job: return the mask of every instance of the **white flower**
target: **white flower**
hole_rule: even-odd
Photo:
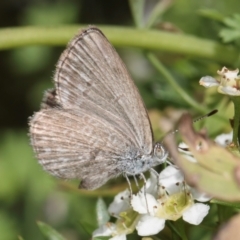
[[[142,215],[138,222],[136,227],[138,234],[138,235],[143,236],[155,235],[156,234],[162,230],[165,226],[165,219],[163,219],[156,217],[150,216],[146,214],[144,215]]]
[[[118,193],[115,197],[113,201],[109,206],[108,211],[112,216],[119,217],[119,214],[122,212],[124,212],[131,208],[130,203],[130,192],[127,188],[125,191]]]
[[[114,225],[114,223],[107,222],[107,223],[101,226],[92,233],[93,238],[99,236],[113,236],[109,239],[112,240],[124,240],[126,239],[126,235],[131,233],[134,231],[139,218],[138,213],[134,212],[130,204],[130,193],[128,189],[116,195],[113,201],[110,205],[108,209],[108,211],[112,216],[117,218],[117,220]]]
[[[200,202],[205,202],[209,201],[212,197],[205,193],[200,192],[198,191],[194,188],[189,187],[191,193],[194,199]]]
[[[186,159],[192,162],[195,162],[196,164],[197,161],[193,156],[191,152],[188,150],[188,146],[183,142],[182,142],[178,145],[178,149],[179,153],[183,154]]]
[[[204,217],[208,214],[210,208],[209,205],[207,205],[199,203],[195,203],[195,204],[186,210],[183,214],[183,220],[187,222],[195,225],[199,225],[202,221]]]
[[[151,172],[151,176],[141,190],[130,199],[130,193],[127,189],[115,196],[114,200],[109,206],[108,210],[111,215],[117,218],[116,223],[105,223],[93,232],[93,238],[99,236],[110,236],[112,240],[126,240],[126,235],[131,233],[136,229],[139,236],[148,236],[157,234],[164,229],[166,220],[170,220],[175,221],[181,217],[189,223],[196,225],[200,224],[209,211],[209,206],[201,203],[195,203],[194,199],[203,202],[209,201],[210,197],[205,194],[200,193],[194,189],[186,185],[183,175],[179,169],[176,166],[172,165],[167,167],[158,175],[157,173]]]
[[[149,213],[152,216],[154,216],[156,209],[156,207],[158,203],[154,196],[143,191],[140,191],[137,195],[133,195],[131,202],[132,206],[133,206],[133,210],[134,210],[141,214],[145,214]]]
[[[147,186],[154,185],[158,186],[156,190],[149,188],[153,191],[151,192],[144,193],[143,188],[138,194],[133,196],[131,203],[134,210],[138,212],[141,216],[136,227],[139,236],[146,236],[156,234],[164,228],[166,219],[175,221],[181,217],[188,222],[196,225],[200,224],[209,211],[209,206],[201,203],[194,203],[195,197],[199,200],[208,201],[210,198],[204,194],[200,193],[186,185],[183,175],[177,167],[173,166],[167,166],[159,175],[159,183],[157,176],[153,177],[153,173],[151,179],[152,183],[147,182]]]
[[[96,230],[94,231],[92,235],[94,240],[95,237],[102,236],[114,236],[108,240],[126,240],[126,234],[118,234],[117,232],[116,225],[112,223],[106,223],[106,224],[100,227]]]
[[[223,134],[219,135],[215,138],[215,142],[219,145],[225,147],[230,143],[231,143],[233,135],[233,134],[232,130],[231,132],[227,134]]]
[[[161,186],[164,186],[165,190],[169,195],[179,192],[179,186],[175,183],[181,183],[184,181],[184,177],[180,170],[177,167],[173,166],[169,166],[163,170],[159,175],[159,181]]]
[[[206,76],[201,78],[199,82],[200,85],[202,85],[207,88],[215,86],[218,86],[218,92],[224,94],[234,96],[240,96],[240,76],[238,76],[239,69],[238,71],[238,69],[230,71],[225,67],[224,66],[220,72],[218,69],[217,73],[221,76],[220,79],[221,80],[218,80],[210,76]]]
[[[219,86],[219,82],[214,78],[210,76],[204,76],[206,77],[202,77],[199,82],[199,84],[207,88],[217,86]]]

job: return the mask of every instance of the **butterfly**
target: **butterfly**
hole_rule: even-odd
[[[54,176],[65,179],[81,179],[80,188],[95,189],[101,186],[109,180],[122,174],[126,176],[134,176],[140,174],[165,161],[168,153],[160,143],[154,144],[152,130],[148,114],[140,95],[125,66],[116,51],[101,31],[95,27],[90,27],[78,33],[70,42],[58,61],[54,77],[55,88],[46,91],[40,110],[33,115],[30,120],[30,132],[31,144],[39,162],[45,170]]]

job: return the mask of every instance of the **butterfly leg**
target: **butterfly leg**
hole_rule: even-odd
[[[129,186],[130,193],[131,199],[133,194],[132,190],[131,183],[126,173],[124,173],[124,177],[125,177]]]
[[[138,181],[135,175],[133,175],[134,180],[136,185],[138,189],[139,191],[140,189],[138,182]]]
[[[146,195],[147,191],[146,193],[146,187],[147,181],[143,173],[140,173],[140,175],[144,182],[143,188],[144,192],[144,197],[146,202],[146,206],[148,213],[149,214],[150,214],[149,207],[148,208],[148,203]]]

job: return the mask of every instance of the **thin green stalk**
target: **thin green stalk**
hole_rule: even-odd
[[[79,189],[73,184],[69,182],[60,181],[59,183],[58,181],[58,187],[66,191],[69,191],[78,195],[82,196],[91,197],[95,198],[100,196],[103,197],[113,197],[120,192],[123,191],[128,188],[128,185],[126,183],[122,184],[115,185],[114,187],[110,187],[97,189],[93,191],[91,191],[84,189]],[[133,182],[131,185],[133,189],[133,193],[137,191],[137,187],[136,187]]]
[[[221,205],[217,205],[217,208],[218,212],[217,210],[218,220],[219,224],[223,223],[225,219],[223,218],[221,208],[222,210],[222,206]]]
[[[231,98],[234,104],[234,114],[233,131],[233,140],[232,140],[234,144],[238,149],[239,147],[239,141],[238,137],[239,131],[240,115],[240,97],[233,97]]]
[[[174,225],[171,221],[167,221],[166,223],[168,226],[173,232],[174,235],[174,233],[176,234],[180,237],[181,237],[182,240],[188,240],[188,238],[183,228],[184,228],[184,225],[182,220],[179,220],[181,227],[182,225],[181,230],[178,225],[179,223],[176,225],[176,221]]]
[[[231,64],[239,59],[239,53],[238,49],[220,44],[214,41],[208,40],[185,34],[176,34],[157,30],[139,29],[127,27],[109,26],[101,26],[97,26],[105,33],[111,43],[116,46],[127,47],[134,47],[149,50],[158,50],[190,56],[213,60],[225,64]],[[78,32],[80,28],[85,28],[88,26],[78,25],[64,25],[66,26],[44,27],[36,26],[12,28],[4,28],[0,29],[0,50],[32,45],[52,45],[56,46],[61,45],[65,45],[72,37],[72,36]]]
[[[223,201],[216,199],[212,199],[211,198],[210,203],[221,205],[230,207],[235,208],[236,208],[240,209],[240,202],[229,202]]]
[[[144,0],[129,0],[128,3],[129,1],[130,11],[131,9],[133,19],[136,27],[138,28],[142,28],[143,26],[143,13],[145,2]]]
[[[184,90],[176,81],[170,73],[157,58],[154,54],[150,53],[147,53],[147,56],[150,61],[157,70],[161,73],[176,92],[191,106],[197,110],[202,113],[205,113],[209,110],[207,109],[190,97],[190,95],[186,92]]]

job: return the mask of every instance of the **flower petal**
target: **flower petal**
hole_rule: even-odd
[[[215,86],[218,86],[219,84],[219,82],[214,78],[210,76],[206,76],[204,77],[203,77],[200,79],[199,84],[207,88]]]
[[[128,189],[127,189],[124,191],[119,193],[115,196],[114,201],[110,204],[108,209],[109,213],[113,216],[117,216],[121,213],[119,212],[123,212],[130,208],[131,208],[130,203],[130,198],[129,200],[130,193]]]
[[[92,233],[93,238],[99,236],[111,236],[114,231],[116,226],[115,225],[115,224],[108,222],[110,223],[107,223],[101,226]]]
[[[218,88],[218,92],[224,94],[234,96],[240,96],[240,91],[234,87],[230,86],[219,86]]]
[[[190,151],[187,149],[189,148],[187,144],[183,142],[180,142],[178,146],[178,151],[181,153],[183,153],[187,155],[192,155]]]
[[[200,203],[196,203],[191,207],[186,210],[183,214],[183,220],[184,220],[189,223],[195,225],[199,225],[202,221],[204,217],[208,214],[210,207],[207,205]]]
[[[234,70],[230,70],[224,66],[222,69],[217,71],[217,73],[221,76],[225,76],[226,79],[231,79],[238,78],[239,69],[238,68]]]
[[[133,195],[132,198],[131,203],[134,211],[135,211],[141,214],[146,214],[148,213],[153,216],[156,211],[158,204],[157,200],[150,194],[140,191],[137,195]]]
[[[225,147],[232,141],[233,133],[233,131],[230,132],[226,134],[222,134],[218,135],[215,139],[215,142],[219,145]]]
[[[193,162],[197,162],[197,160],[193,157],[192,153],[188,150],[188,145],[183,142],[181,142],[180,144],[179,142],[178,149],[178,150],[184,157],[185,158],[190,161]]]
[[[164,186],[166,191],[170,194],[172,194],[179,191],[179,186],[176,185],[176,184],[184,181],[184,177],[182,173],[178,168],[173,165],[166,167],[159,175],[159,179],[160,185]]]
[[[126,235],[124,234],[120,234],[122,235],[117,235],[109,239],[110,240],[127,240]]]
[[[195,188],[190,188],[190,191],[194,199],[200,202],[205,202],[209,201],[212,197],[205,193],[197,191]]]
[[[145,187],[143,186],[141,190],[144,192],[145,190],[147,194],[148,193],[149,193],[155,197],[156,197],[157,193],[158,185],[158,181],[159,175],[158,177],[157,173],[155,174],[152,172],[150,172],[150,179],[147,180]]]
[[[138,225],[137,223],[136,229],[138,233],[138,235],[143,236],[147,236],[156,234],[162,230],[165,226],[165,219],[162,219],[160,218],[147,215],[143,215],[139,220]]]

